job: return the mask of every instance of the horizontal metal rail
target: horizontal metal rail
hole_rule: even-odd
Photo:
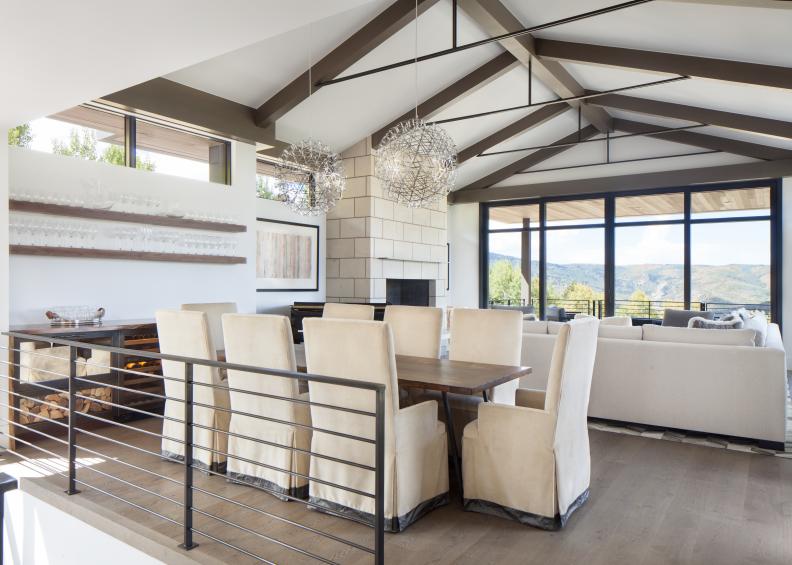
[[[37,342],[41,342],[74,347],[81,349],[94,349],[124,355],[170,361],[187,364],[207,366],[222,369],[266,375],[283,377],[346,387],[375,391],[385,389],[383,384],[364,381],[304,373],[299,373],[276,369],[263,368],[254,366],[201,359],[169,354],[148,352],[139,350],[115,347],[98,344],[89,344],[73,340],[48,337],[44,339],[40,336],[19,332],[3,332],[3,334],[14,338]],[[195,385],[207,385],[196,381]],[[181,382],[181,379],[173,379]]]
[[[45,349],[0,346],[13,355],[10,361],[0,360],[4,366],[53,377],[42,382],[5,374],[9,387],[9,402],[0,405],[8,410],[7,417],[0,416],[0,421],[8,423],[12,440],[52,459],[42,460],[20,452],[13,443],[9,452],[32,465],[68,480],[67,494],[78,495],[77,486],[83,486],[180,527],[184,534],[183,550],[195,547],[192,535],[201,536],[265,564],[273,562],[204,527],[193,527],[193,516],[200,516],[221,526],[233,528],[257,540],[323,563],[335,563],[332,558],[296,545],[269,532],[248,527],[216,511],[223,506],[197,509],[193,503],[194,492],[372,556],[376,564],[384,563],[384,384],[293,372],[104,345],[9,331],[15,345],[27,341],[69,348],[69,356],[53,355]],[[372,547],[212,491],[213,477],[228,478],[222,470],[193,463],[193,452],[211,453],[215,461],[238,461],[278,474],[303,479],[307,485],[319,484],[374,500],[374,520],[345,516],[257,481],[255,477],[235,476],[232,482],[287,500],[297,501],[326,515],[344,518],[375,531]],[[298,428],[375,446],[374,465],[314,452],[311,448],[285,444],[241,432],[194,422],[193,411],[201,409]],[[307,399],[283,396],[194,379],[194,366],[327,384],[373,392],[374,410],[336,406]],[[356,435],[250,411],[233,410],[233,394],[231,408],[195,401],[193,390],[197,386],[224,389],[231,393],[371,417],[375,434]],[[256,458],[246,457],[213,444],[203,445],[193,442],[193,429],[200,429],[357,468],[374,474],[374,492],[369,492]],[[171,461],[181,466],[183,477],[176,478],[129,461],[122,455],[89,445],[78,445],[77,435],[152,457],[157,461]],[[182,364],[185,378],[140,372],[112,366],[123,355]],[[170,422],[184,427],[184,437],[176,437],[116,420],[118,413]],[[147,391],[122,385],[122,374],[132,374],[150,379],[152,384],[169,381],[184,387],[184,396],[177,397],[153,391],[146,380]],[[135,407],[124,402],[127,395],[183,404],[183,418]],[[139,472],[182,488],[183,497],[174,497],[170,491],[159,492],[154,483],[141,483],[125,472]],[[149,508],[132,493],[166,502],[184,514],[181,521]],[[152,441],[171,441],[183,446],[184,458],[174,459],[150,448]],[[86,350],[107,351],[116,356],[110,365],[77,359]],[[78,424],[81,419],[132,433],[122,441],[105,432]],[[98,375],[77,375],[77,366],[108,370]],[[104,480],[102,487],[77,475],[89,471]],[[98,412],[76,410],[84,402],[106,407]],[[48,367],[37,367],[26,360],[41,358],[56,361]],[[80,392],[91,388],[111,390],[102,398]],[[208,476],[206,484],[193,484],[194,469]],[[51,442],[66,449],[66,455],[59,455],[41,443]],[[77,457],[78,452],[98,458],[99,465]],[[44,400],[48,394],[58,395],[58,403]],[[115,493],[113,485],[119,485],[124,494]],[[119,467],[97,467],[102,463]],[[68,430],[67,439],[58,436]]]
[[[246,527],[235,523],[198,508],[193,508],[194,512],[229,526],[233,527],[271,543],[278,545],[285,548],[330,565],[336,565],[336,563],[320,556],[289,544]]]

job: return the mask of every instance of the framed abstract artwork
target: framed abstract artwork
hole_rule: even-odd
[[[257,218],[256,233],[256,280],[258,292],[300,291],[319,291],[319,226],[261,218]]]

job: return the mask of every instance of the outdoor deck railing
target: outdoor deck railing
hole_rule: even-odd
[[[686,309],[684,301],[653,300],[614,300],[614,315],[619,316],[629,316],[636,319],[651,320],[662,320],[665,309]],[[564,308],[569,318],[579,313],[595,316],[601,318],[605,316],[605,301],[601,299],[590,300],[578,299],[546,299],[546,305]],[[771,306],[766,303],[757,304],[692,301],[687,309],[715,312],[716,316],[724,315],[740,308],[763,311],[770,319],[771,315]],[[490,300],[490,305],[496,304],[506,306],[525,307],[529,302],[525,299],[504,299],[502,300]],[[539,311],[539,301],[535,299],[530,302],[537,314]]]
[[[0,404],[7,409],[7,417],[0,417],[9,427],[10,452],[49,475],[62,475],[67,493],[79,499],[78,486],[90,489],[181,528],[181,548],[186,551],[196,547],[194,536],[202,537],[261,563],[273,563],[272,558],[240,545],[239,534],[244,541],[254,541],[257,549],[263,541],[283,550],[324,563],[336,563],[330,557],[285,541],[274,532],[260,531],[216,514],[194,504],[193,495],[199,493],[238,509],[255,513],[279,524],[371,555],[375,564],[384,564],[385,386],[380,384],[171,355],[13,332],[8,332],[12,345],[0,348],[9,351],[9,359],[3,362],[9,370],[2,371],[8,385],[9,402]],[[374,465],[369,465],[300,448],[198,424],[193,421],[194,407],[207,405],[194,401],[196,387],[227,388],[227,383],[220,385],[194,381],[192,374],[196,365],[347,387],[372,392],[371,410],[360,410],[246,390],[228,389],[236,392],[371,417],[371,434],[358,436],[275,419],[263,414],[254,414],[217,407],[213,409],[253,418],[315,430],[374,446]],[[234,499],[194,483],[195,469],[210,476],[219,476],[225,486],[225,475],[215,470],[197,467],[192,450],[208,451],[228,459],[236,459],[268,469],[367,497],[374,500],[373,521],[358,517],[355,521],[373,529],[373,545],[369,546],[274,513]],[[127,391],[184,404],[184,419],[124,406],[141,417],[176,421],[184,425],[183,438],[166,437],[185,446],[182,460],[167,459],[184,467],[180,478],[150,470],[137,460],[142,456],[162,462],[163,454],[134,441],[124,441],[114,438],[110,430],[122,429],[126,436],[155,438],[160,443],[165,435],[92,413],[77,411],[77,402],[81,399],[113,406],[117,403],[84,395],[83,391],[101,387]],[[256,461],[194,443],[193,432],[198,428],[328,460],[362,469],[374,475],[374,492],[364,491],[278,466],[271,461]],[[185,379],[176,379],[104,364],[107,374],[79,376],[78,367],[87,362],[79,360],[77,353],[85,350],[106,351],[114,359],[124,355],[183,363]],[[117,377],[121,373],[177,381],[184,386],[184,399],[119,386]],[[175,516],[171,511],[152,509],[140,498],[116,494],[91,482],[92,474],[132,490],[182,510]],[[337,530],[338,520],[347,520],[306,500],[275,491],[259,483],[235,479],[237,483],[318,509],[327,514],[328,526]],[[114,446],[134,451],[135,459],[108,455],[81,442],[81,437],[108,442]],[[166,484],[179,485],[180,497],[165,495],[136,481],[134,473],[142,473]],[[130,474],[108,472],[79,461],[78,451],[124,467]],[[68,364],[68,373],[24,365],[20,360],[22,353],[28,361],[37,356],[54,358],[58,364]],[[233,541],[214,531],[195,528],[193,519],[197,515],[232,529],[237,533]],[[68,348],[68,359],[50,354],[51,349],[21,350],[21,342],[37,342],[49,348],[60,346]],[[55,418],[32,412],[29,403],[22,406],[22,399],[63,412],[61,417]],[[20,376],[25,369],[53,377],[46,381],[23,381]],[[68,394],[68,407],[47,401],[44,397],[52,393]],[[42,431],[38,422],[51,423],[60,433]],[[58,444],[65,452],[59,453],[47,447]],[[22,415],[27,417],[27,423],[19,423]],[[35,458],[34,453],[44,454],[45,458]],[[18,437],[23,430],[28,440]],[[103,427],[88,426],[88,421]]]

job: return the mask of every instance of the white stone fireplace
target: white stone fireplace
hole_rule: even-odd
[[[372,151],[370,137],[342,153],[348,182],[345,196],[327,216],[327,302],[385,302],[387,298],[387,280],[428,281],[430,306],[444,306],[447,286],[447,238],[446,225],[447,205],[444,199],[423,208],[411,208],[397,204],[386,197],[374,172],[375,157]]]

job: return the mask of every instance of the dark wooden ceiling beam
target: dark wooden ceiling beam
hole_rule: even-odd
[[[519,172],[530,168],[575,146],[565,145],[558,147],[548,147],[536,151],[458,190],[458,192],[480,189],[486,189],[506,179]],[[589,125],[558,140],[554,143],[561,144],[568,144],[580,140],[588,139],[600,133],[594,125]]]
[[[560,103],[542,107],[535,111],[500,130],[473,144],[458,152],[457,159],[460,164],[493,147],[512,138],[538,126],[570,110],[568,104],[564,103]]]
[[[372,50],[391,37],[408,23],[414,20],[416,0],[396,0],[367,24],[311,67],[311,79],[314,84],[335,78]],[[261,127],[269,126],[308,97],[309,74],[307,70],[257,108],[255,115],[255,123]],[[438,0],[417,0],[419,15],[438,2]]]
[[[689,131],[674,131],[656,134],[652,136],[657,138],[701,148],[726,152],[758,159],[767,160],[787,159],[792,158],[792,151],[784,149],[701,133]],[[658,130],[657,125],[616,118],[614,122],[614,130],[632,133],[644,133]]]
[[[479,67],[418,105],[418,113],[421,118],[426,118],[442,110],[460,98],[472,93],[493,81],[519,64],[515,57],[508,52],[504,52]],[[412,109],[392,121],[382,128],[372,134],[372,145],[377,146],[386,133],[395,125],[414,116],[414,111]]]
[[[177,83],[164,78],[157,78],[102,97],[100,101],[125,110],[140,112],[202,129],[208,133],[248,142],[256,142],[271,146],[273,152],[279,152],[285,145],[275,139],[274,128],[261,128],[256,126],[253,118],[254,108]]]
[[[570,180],[464,191],[458,190],[449,194],[448,201],[453,204],[463,203],[486,202],[511,199],[553,196],[567,196],[636,190],[645,190],[733,181],[745,181],[769,179],[792,175],[792,159],[677,170]]]
[[[536,57],[535,40],[531,35],[528,34],[500,41],[501,45],[525,65],[533,58],[532,69],[537,78],[560,97],[570,97],[584,95],[584,89],[560,63],[550,60],[543,60]],[[522,29],[526,27],[498,0],[459,0],[459,6],[490,36],[496,36]],[[580,107],[583,116],[601,132],[609,132],[611,119],[603,109],[576,102],[569,102],[574,107]]]
[[[537,54],[546,60],[582,62],[668,73],[788,89],[792,89],[792,68],[736,61],[616,47],[568,42],[545,39],[535,39],[534,43]]]
[[[788,138],[792,138],[792,122],[705,108],[617,94],[607,94],[599,97],[589,99],[588,103],[594,105],[651,115],[673,118],[714,125],[734,129]]]

